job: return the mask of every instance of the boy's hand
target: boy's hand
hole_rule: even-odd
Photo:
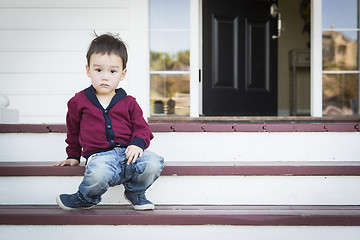
[[[143,149],[135,145],[132,145],[128,146],[125,152],[126,156],[128,160],[127,162],[128,166],[131,162],[135,163],[138,157],[142,157],[143,155]]]
[[[66,161],[61,161],[54,164],[54,166],[74,166],[79,165],[79,161],[76,159],[68,158],[70,159],[64,160]]]

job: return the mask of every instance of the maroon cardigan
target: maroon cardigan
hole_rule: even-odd
[[[80,155],[88,159],[92,154],[110,150],[117,146],[126,147],[129,145],[136,145],[143,149],[148,147],[153,136],[150,128],[144,118],[141,108],[132,96],[127,96],[126,92],[122,89],[116,89],[116,94],[111,101],[109,105],[106,109],[102,107],[95,94],[95,89],[92,86],[78,93],[68,101],[68,111],[66,120],[67,130],[67,136],[66,143],[68,144],[66,151],[69,158],[74,158],[80,161]]]

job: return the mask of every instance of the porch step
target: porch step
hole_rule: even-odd
[[[185,162],[179,163],[167,162],[161,176],[147,192],[147,196],[156,204],[165,205],[284,205],[360,205],[360,192],[357,188],[360,184],[360,162],[354,162],[302,162],[296,163],[292,162],[234,163],[213,162],[207,163],[199,162],[190,164]],[[25,162],[2,162],[0,166],[0,205],[15,204],[19,205],[32,204],[50,205],[55,204],[55,199],[58,194],[75,192],[82,179],[85,166],[71,167],[53,167],[51,162]],[[110,189],[103,195],[102,204],[121,205],[128,204],[122,196],[124,190],[122,185]]]
[[[161,175],[166,176],[230,176],[234,175],[253,176],[314,176],[360,176],[360,161],[342,161],[338,162],[314,161],[308,161],[306,162],[166,162]],[[84,176],[85,167],[83,162],[78,166],[53,167],[54,162],[12,162],[0,162],[0,177],[3,176]]]
[[[262,226],[360,226],[360,206],[223,206],[194,205],[190,206],[177,205],[169,206],[157,206],[154,211],[143,211],[145,212],[134,211],[130,206],[98,206],[90,210],[74,211],[65,211],[55,206],[28,206],[30,205],[14,206],[9,205],[7,206],[0,206],[0,224],[13,225],[235,225],[239,226],[243,225]]]
[[[360,132],[156,132],[148,149],[164,157],[166,162],[217,162],[221,161],[226,162],[265,162],[263,161],[276,162],[280,161],[284,162],[291,161],[297,162],[308,161],[360,161],[360,151],[358,151],[358,147],[360,140]],[[56,161],[60,161],[67,158],[65,150],[66,146],[65,140],[66,138],[66,133],[4,133],[0,135],[1,149],[0,162],[9,161],[49,161],[49,156]]]
[[[85,169],[84,165],[73,167],[52,167],[53,162],[65,159],[65,133],[62,125],[58,130],[53,126],[44,131],[4,131],[0,135],[3,150],[0,159],[0,239],[23,240],[25,235],[27,239],[72,239],[80,233],[83,239],[115,238],[173,240],[194,239],[252,239],[332,240],[345,239],[358,240],[360,235],[360,153],[357,148],[360,138],[359,125],[346,124],[331,130],[333,126],[307,125],[290,125],[279,132],[278,125],[264,124],[242,125],[196,124],[190,125],[156,123],[157,131],[149,149],[165,157],[166,164],[161,176],[147,192],[147,196],[156,204],[155,211],[141,212],[134,211],[123,197],[123,186],[111,187],[103,197],[102,202],[92,210],[67,212],[60,209],[54,204],[57,194],[75,192],[81,180]]]

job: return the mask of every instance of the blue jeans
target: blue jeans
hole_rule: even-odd
[[[87,164],[83,180],[79,187],[79,191],[83,197],[85,201],[94,204],[98,204],[101,200],[101,196],[107,191],[109,187],[124,184],[125,190],[136,194],[145,192],[159,176],[164,166],[164,159],[161,157],[145,149],[142,157],[137,159],[136,163],[131,163],[127,166],[127,161],[125,153],[126,148],[117,147],[112,150],[96,154],[90,157]]]

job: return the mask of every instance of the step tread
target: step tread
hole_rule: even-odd
[[[98,206],[90,210],[70,211],[64,211],[56,206],[30,205],[3,206],[0,206],[0,224],[17,225],[123,225],[206,225],[210,224],[223,225],[260,225],[264,226],[275,225],[297,226],[301,225],[312,226],[360,226],[360,206],[255,206],[194,205],[158,205],[154,211],[145,211],[141,212],[133,210],[129,205],[106,205]]]
[[[322,162],[310,161],[308,162],[166,162],[161,176],[199,176],[203,175],[210,176],[233,175],[259,176],[274,175],[309,176],[360,176],[360,161],[336,162]],[[0,176],[83,176],[85,168],[84,163],[78,166],[53,167],[53,162],[0,162]]]
[[[258,122],[250,121],[245,122],[231,121],[229,122],[219,121],[157,121],[149,122],[149,125],[153,132],[359,132],[359,120],[357,116],[356,119],[344,121],[346,120],[337,121],[335,120],[309,122],[305,121],[295,122],[290,120],[284,121],[262,121]],[[66,133],[66,124],[0,124],[0,133],[47,133],[51,132],[58,133]]]

